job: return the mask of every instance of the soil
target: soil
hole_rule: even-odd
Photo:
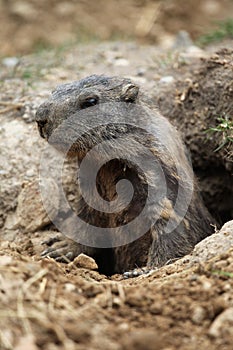
[[[170,88],[164,87],[164,92],[160,91],[152,94],[152,99],[157,101],[159,108],[163,115],[167,116],[177,127],[181,132],[190,151],[193,164],[194,170],[199,179],[202,195],[209,209],[216,218],[222,223],[231,217],[233,213],[233,191],[232,182],[233,158],[232,143],[226,143],[223,148],[224,140],[224,135],[219,132],[210,132],[210,129],[219,126],[221,118],[232,120],[233,110],[233,87],[232,83],[233,73],[233,50],[222,49],[210,57],[201,59],[197,65],[193,64],[193,71],[184,59],[177,71],[180,77],[170,84]],[[184,66],[188,68],[186,72]]]
[[[0,39],[1,44],[0,55],[15,55],[28,53],[46,47],[66,45],[71,42],[84,42],[88,40],[131,39],[135,37],[142,41],[157,43],[164,45],[170,45],[173,38],[181,29],[189,32],[193,41],[201,35],[216,27],[216,22],[227,18],[233,12],[233,4],[231,0],[198,0],[185,2],[181,0],[117,0],[99,0],[98,3],[90,0],[74,1],[55,0],[51,1],[21,0],[0,0],[0,20],[1,24]]]
[[[0,348],[4,350],[12,349],[16,350],[27,349],[33,350],[114,349],[118,350],[133,349],[193,350],[198,348],[232,350],[233,334],[233,300],[232,296],[233,280],[233,223],[197,245],[193,254],[143,276],[125,279],[120,275],[108,277],[99,274],[94,263],[85,258],[82,267],[77,262],[66,264],[58,263],[50,259],[41,259],[40,254],[43,250],[42,241],[57,234],[43,209],[38,186],[40,159],[44,144],[33,121],[35,111],[39,104],[47,98],[51,90],[60,83],[82,78],[91,74],[121,75],[134,79],[144,90],[152,104],[158,104],[160,109],[180,130],[191,152],[194,165],[207,206],[224,222],[232,219],[232,146],[214,152],[220,141],[217,137],[208,138],[202,131],[216,125],[219,114],[232,116],[232,51],[214,47],[202,50],[192,46],[167,51],[156,45],[140,45],[133,42],[108,42],[77,45],[67,48],[42,52],[10,61],[2,61],[0,68],[0,121],[0,165],[1,186],[0,191]],[[75,200],[73,181],[74,166],[67,164],[65,169],[64,184],[71,202]],[[224,47],[232,48],[232,42],[224,42]]]

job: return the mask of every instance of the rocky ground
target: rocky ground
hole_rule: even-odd
[[[157,104],[162,112],[177,126],[190,150],[194,166],[206,204],[221,225],[233,218],[232,187],[232,109],[233,79],[232,41],[221,45],[229,50],[213,47],[203,50],[188,44],[171,51],[162,50],[159,46],[141,45],[130,42],[112,42],[82,45],[44,52],[19,58],[3,59],[0,66],[0,145],[0,175],[1,179],[0,196],[0,235],[1,239],[0,266],[0,336],[2,349],[96,349],[195,349],[199,348],[218,349],[232,349],[233,333],[233,300],[232,296],[233,278],[233,225],[231,220],[223,229],[197,245],[193,254],[144,276],[125,280],[120,276],[107,277],[99,274],[93,262],[83,257],[73,263],[62,264],[46,259],[41,260],[40,255],[43,249],[41,242],[56,233],[43,209],[38,186],[40,159],[44,144],[33,121],[35,110],[55,86],[61,83],[82,78],[91,74],[123,75],[131,78],[140,85],[151,103]],[[75,201],[72,185],[72,167],[67,165],[65,183],[70,202]],[[221,127],[221,132],[207,130]],[[225,128],[219,118],[224,118]]]
[[[233,4],[231,0],[200,0],[185,2],[181,0],[108,0],[100,0],[95,3],[91,0],[73,1],[55,0],[51,1],[23,0],[0,0],[0,20],[1,24],[0,39],[1,44],[0,55],[25,54],[39,49],[63,45],[68,43],[104,40],[137,38],[144,42],[151,42],[166,46],[170,45],[174,35],[179,31],[184,29],[188,30],[193,40],[196,40],[199,36],[216,27],[216,22],[230,17],[233,10]]]

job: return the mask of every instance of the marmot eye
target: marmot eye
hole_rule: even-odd
[[[83,109],[96,105],[98,102],[98,98],[96,97],[91,97],[93,98],[89,98],[81,102],[80,105],[81,109]]]

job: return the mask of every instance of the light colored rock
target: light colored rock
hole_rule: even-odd
[[[2,241],[1,240],[0,245],[1,249],[5,249],[9,247],[9,241],[4,241],[6,240]]]
[[[6,58],[2,59],[2,64],[9,68],[13,68],[17,65],[19,64],[19,59],[16,57],[4,57]]]
[[[53,194],[52,198],[53,202],[49,203],[44,203],[42,202],[40,190],[38,182],[36,181],[29,182],[25,184],[18,198],[18,204],[16,212],[18,218],[18,222],[19,226],[23,228],[25,232],[33,232],[44,227],[50,223],[51,219],[56,215],[59,204],[59,196],[57,192],[57,188],[55,183],[52,179],[48,179],[47,184],[47,192]],[[50,197],[48,195],[47,199],[48,201]]]
[[[232,331],[233,329],[233,307],[230,307],[222,312],[221,314],[217,316],[211,325],[209,329],[208,334],[213,337],[216,338],[220,337],[224,335],[224,331],[227,329],[233,333]]]
[[[4,256],[0,256],[0,266],[6,266],[10,264],[11,264],[12,260],[12,257],[11,256],[3,255]]]
[[[35,123],[26,123],[20,119],[4,118],[1,123],[0,130],[1,141],[0,162],[0,196],[1,200],[0,213],[0,231],[2,227],[5,236],[7,230],[14,230],[20,226],[22,227],[24,232],[34,231],[48,224],[50,221],[46,214],[41,201],[40,191],[38,185],[41,169],[46,169],[48,160],[46,157],[44,167],[42,167],[41,158],[45,148],[47,149],[47,143],[39,135],[37,127]],[[71,202],[78,201],[76,181],[77,165],[74,161],[74,166],[64,164],[64,175],[62,181],[64,187],[65,193],[72,194]],[[48,193],[48,200],[44,204],[48,204],[51,211],[50,217],[54,215],[54,210],[58,205],[58,196],[56,186],[51,179],[54,174],[48,172],[48,176],[45,176],[46,193]],[[54,157],[54,162],[56,162],[56,155],[52,154]],[[44,98],[42,100],[38,99],[36,103],[41,102]],[[53,202],[50,208],[50,201]]]
[[[180,60],[186,60],[186,61],[190,59],[197,58],[205,57],[208,54],[205,51],[198,47],[194,45],[192,46],[190,46],[182,52],[181,51],[180,56],[179,54]]]
[[[201,261],[206,261],[229,250],[233,244],[233,220],[224,224],[224,225],[219,232],[215,233],[212,235],[203,240],[196,245],[192,253],[192,258],[198,258],[200,262]]]
[[[7,217],[5,223],[4,228],[8,230],[13,230],[19,227],[19,218],[17,214],[15,213],[17,212],[12,212],[14,213],[10,213]]]
[[[29,334],[24,336],[23,336],[18,339],[18,342],[15,347],[15,350],[23,350],[25,349],[36,350],[40,349],[36,346],[36,341],[34,335]]]
[[[137,76],[141,77],[145,75],[146,71],[146,70],[147,69],[142,67],[138,69],[137,72]]]
[[[14,224],[15,217],[12,216],[8,218],[8,216],[15,212],[17,204],[17,198],[22,188],[22,184],[29,177],[25,174],[29,171],[35,173],[34,177],[36,177],[38,173],[38,167],[40,160],[40,155],[43,145],[43,141],[39,136],[39,134],[35,124],[27,124],[20,119],[6,118],[2,118],[0,130],[1,141],[0,162],[1,166],[0,167],[0,196],[1,200],[0,213],[0,229],[4,226],[6,219],[8,220],[7,227],[10,225],[10,230]],[[19,102],[11,102],[14,104]]]
[[[159,82],[160,83],[169,84],[173,82],[174,81],[174,77],[172,76],[164,76],[163,78],[162,76]]]
[[[173,49],[178,49],[185,48],[189,47],[193,45],[193,42],[191,38],[190,37],[189,33],[183,30],[179,31],[176,37],[173,45]]]
[[[19,16],[25,19],[31,19],[36,18],[37,14],[37,12],[33,5],[30,2],[26,1],[15,1],[17,2],[13,2],[11,8],[11,13],[15,15]]]
[[[76,286],[74,284],[70,283],[66,283],[65,286],[65,290],[69,292],[72,292],[76,290]]]
[[[137,76],[127,76],[127,78],[131,79],[133,82],[140,85],[140,84],[143,85],[147,83],[145,82],[147,82],[145,77]]]
[[[116,59],[114,62],[114,65],[117,66],[123,66],[121,67],[129,66],[129,62],[128,60],[123,58],[118,58],[120,59]]]
[[[84,254],[80,254],[75,259],[71,264],[72,264],[76,266],[81,268],[85,268],[91,270],[96,270],[98,269],[98,265],[96,263],[94,259]]]
[[[205,318],[206,314],[205,309],[199,305],[195,307],[192,313],[192,314],[191,318],[194,323],[197,324],[201,324]]]

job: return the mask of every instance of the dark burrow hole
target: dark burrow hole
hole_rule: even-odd
[[[233,219],[233,175],[226,170],[224,166],[217,166],[213,164],[208,164],[205,168],[206,169],[194,168],[194,171],[198,179],[200,191],[205,204],[209,211],[219,224],[219,226],[223,225],[224,223]]]

